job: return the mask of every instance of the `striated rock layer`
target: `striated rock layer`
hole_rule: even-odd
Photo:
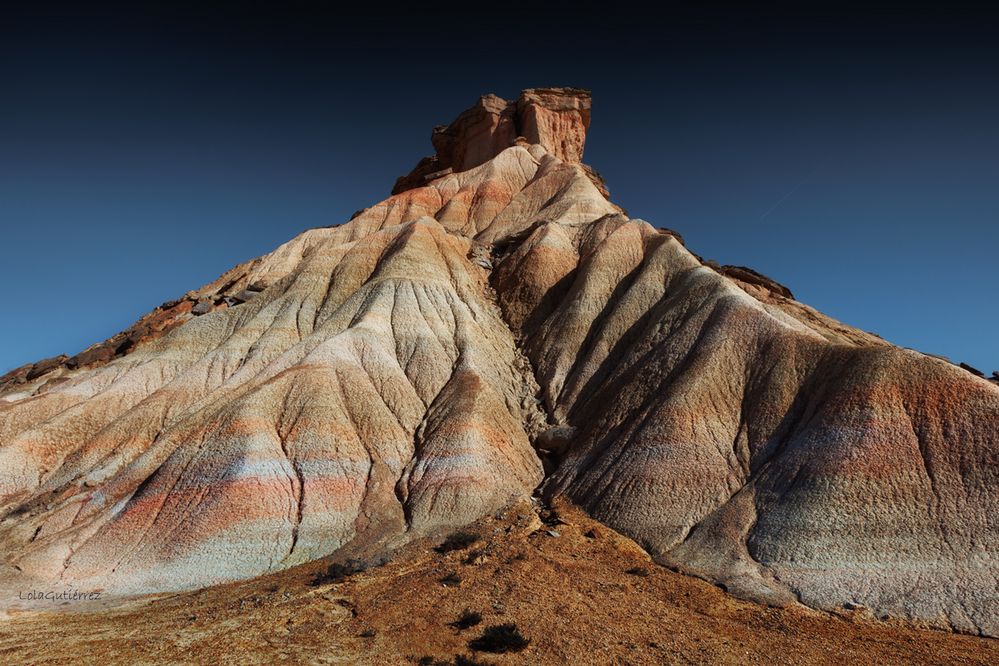
[[[720,583],[736,594],[775,603],[801,602],[813,607],[866,606],[876,613],[996,636],[999,627],[999,387],[942,360],[898,348],[797,303],[786,288],[747,268],[705,264],[673,233],[630,218],[609,200],[597,174],[581,163],[590,108],[590,94],[575,88],[526,90],[515,103],[489,95],[432,136],[436,153],[398,181],[393,196],[336,227],[309,230],[265,256],[234,268],[215,282],[155,311],[124,333],[73,358],[60,357],[20,369],[0,380],[0,535],[6,583],[52,582],[131,593],[192,588],[277,570],[337,551],[374,557],[417,537],[464,525],[536,491],[570,498],[603,522],[640,542],[656,560]]]

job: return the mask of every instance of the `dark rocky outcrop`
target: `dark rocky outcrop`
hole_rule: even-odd
[[[959,367],[978,377],[984,378],[985,374],[981,371],[974,367],[966,363],[963,362],[959,363]]]

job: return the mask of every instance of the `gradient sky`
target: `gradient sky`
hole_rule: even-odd
[[[395,179],[428,152],[431,126],[447,122],[484,92],[513,97],[524,87],[567,84],[593,90],[593,119],[584,159],[604,175],[614,199],[632,215],[677,230],[701,257],[755,268],[789,286],[800,301],[898,344],[999,370],[999,21],[950,4],[927,13],[902,4],[847,10],[842,3],[771,6],[765,14],[702,4],[662,17],[620,3],[464,6],[435,3],[415,6],[413,16],[391,15],[375,5],[345,13],[324,2],[280,3],[156,3],[52,5],[4,3],[0,20],[0,278],[6,294],[0,325],[0,371],[63,352],[72,354],[125,328],[152,307],[212,280],[232,265],[267,252],[306,228],[343,222],[356,210],[385,198]]]

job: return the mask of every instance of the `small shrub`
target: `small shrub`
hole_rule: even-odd
[[[319,586],[327,584],[343,582],[347,578],[356,573],[363,572],[367,568],[364,563],[358,560],[351,559],[344,562],[337,562],[330,565],[325,572],[321,572],[316,575],[312,582],[312,586]]]
[[[435,548],[436,552],[444,554],[454,551],[467,549],[479,540],[479,535],[470,532],[460,531],[448,536],[440,545]]]
[[[482,620],[482,615],[469,609],[465,609],[456,621],[452,622],[450,625],[460,630],[463,630],[480,624]]]
[[[457,573],[451,573],[441,579],[441,583],[446,586],[453,587],[459,586],[463,580]]]
[[[478,565],[488,561],[488,555],[486,549],[477,549],[470,552],[463,562],[467,565]]]
[[[648,577],[650,574],[649,570],[643,567],[634,567],[627,570],[626,573],[634,576],[643,577]]]
[[[454,666],[492,666],[487,662],[480,661],[470,656],[462,655],[457,655],[454,659]]]
[[[543,509],[539,514],[540,520],[547,526],[552,527],[556,527],[559,525],[567,524],[560,517],[557,510],[548,508],[550,509]]]
[[[376,630],[370,628],[360,632],[359,636],[363,638],[371,638],[376,636],[377,634]]]
[[[470,656],[458,655],[451,661],[436,659],[431,656],[424,656],[417,661],[418,666],[453,666],[481,666],[492,666],[491,664],[477,660]]]
[[[495,625],[486,628],[481,637],[469,641],[469,647],[473,650],[498,654],[513,652],[520,652],[528,647],[531,641],[522,635],[514,623]]]

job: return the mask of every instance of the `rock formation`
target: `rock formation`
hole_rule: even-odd
[[[0,536],[6,585],[52,580],[125,594],[191,588],[270,572],[338,551],[374,557],[419,536],[464,525],[534,492],[571,499],[607,525],[636,539],[658,561],[722,584],[736,595],[828,609],[846,604],[963,631],[999,635],[999,387],[944,361],[894,346],[796,302],[787,288],[748,268],[705,264],[675,234],[626,216],[582,159],[591,101],[585,90],[554,88],[525,91],[515,103],[489,95],[433,135],[434,154],[397,182],[392,195],[340,226],[308,230],[267,255],[236,267],[212,283],[156,310],[123,334],[76,356],[26,366],[0,380]]]

